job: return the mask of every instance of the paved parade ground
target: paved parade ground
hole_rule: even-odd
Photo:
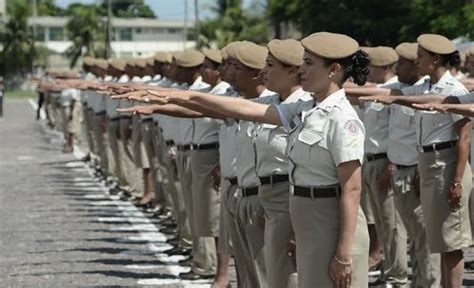
[[[26,99],[7,99],[5,107],[5,115],[0,121],[0,287],[104,287],[153,285],[153,287],[210,287],[209,282],[184,283],[175,277],[181,272],[187,272],[190,268],[176,264],[183,256],[169,257],[160,252],[173,247],[165,243],[168,236],[160,232],[160,225],[129,202],[125,202],[106,194],[106,189],[91,176],[91,171],[85,163],[78,160],[72,155],[62,153],[62,142],[59,134],[51,131],[40,121],[35,121],[33,108]],[[474,270],[466,269],[465,287],[474,287]],[[473,248],[467,252],[469,260],[474,260]]]

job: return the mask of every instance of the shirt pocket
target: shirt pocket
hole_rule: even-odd
[[[415,110],[411,108],[403,106],[400,107],[401,115],[401,119],[400,120],[402,124],[401,126],[408,128],[414,123]]]
[[[298,135],[295,142],[292,150],[291,155],[294,160],[299,163],[306,163],[311,162],[313,158],[312,156],[317,155],[320,150],[322,149],[324,136],[320,133],[310,130],[302,130]]]
[[[369,108],[375,111],[380,112],[386,107],[385,105],[381,103],[371,102],[369,106]]]

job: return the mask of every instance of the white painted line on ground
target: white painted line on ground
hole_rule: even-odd
[[[38,105],[36,101],[35,101],[31,98],[29,98],[28,101],[29,103],[32,107],[35,112],[38,110]],[[41,109],[40,114],[40,118],[43,120],[47,119],[46,118],[46,114],[43,109],[42,111]]]

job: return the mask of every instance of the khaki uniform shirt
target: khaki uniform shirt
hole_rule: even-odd
[[[256,124],[255,129],[255,140],[254,140],[257,153],[256,154],[256,170],[259,177],[269,176],[275,174],[283,175],[288,174],[289,162],[286,154],[286,150],[288,142],[288,133],[285,128],[269,124]],[[281,103],[294,103],[301,100],[306,101],[312,100],[311,95],[300,88],[292,93],[290,96]],[[275,94],[274,96],[262,98],[269,100],[264,104],[270,104],[279,105],[281,100],[279,95]]]
[[[341,163],[356,160],[362,163],[364,155],[364,147],[365,131],[362,123],[346,97],[343,88],[329,96],[323,101],[315,106],[315,101],[299,101],[295,103],[277,105],[281,120],[285,127],[290,130],[290,135],[288,147],[288,154],[290,162],[290,180],[293,185],[317,187],[335,185],[339,183],[337,168]]]
[[[417,146],[425,146],[448,141],[454,140],[458,137],[453,125],[456,122],[464,118],[464,116],[446,113],[441,113],[434,111],[421,111],[417,110],[415,115],[417,130]],[[408,95],[429,94],[427,93],[449,96],[464,96],[469,93],[466,88],[447,71],[436,84],[432,85],[428,76],[421,84],[404,88],[402,90],[403,94]]]

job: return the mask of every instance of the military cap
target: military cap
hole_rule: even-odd
[[[472,56],[474,56],[474,47],[469,47],[471,48],[466,49],[464,54],[469,57]]]
[[[416,60],[417,56],[417,52],[418,44],[416,43],[411,43],[405,42],[400,44],[395,48],[395,49],[399,56],[412,61]]]
[[[387,66],[393,64],[397,62],[399,57],[395,50],[393,48],[384,46],[380,46],[371,48],[363,50],[369,55],[370,59],[370,64],[373,66],[378,67],[382,67]]]
[[[450,54],[456,51],[454,44],[447,38],[441,35],[437,34],[422,34],[417,38],[417,42],[421,47],[430,52],[443,55]]]
[[[104,59],[96,59],[95,63],[95,67],[96,66],[104,70],[106,70],[108,67],[108,61]]]
[[[147,62],[145,58],[135,58],[134,60],[135,66],[139,67],[140,68],[145,68],[147,64]]]
[[[221,64],[222,62],[222,54],[220,50],[210,49],[204,48],[203,51],[202,51],[206,58],[207,58],[216,63]]]
[[[171,53],[167,52],[165,58],[165,62],[168,63],[172,63],[173,59],[173,55]]]
[[[150,66],[153,66],[154,64],[154,57],[147,57],[149,58],[145,58],[146,64]]]
[[[157,52],[153,57],[153,58],[155,62],[164,63],[168,61],[166,61],[167,53],[163,52]]]
[[[222,59],[223,60],[227,60],[229,56],[228,55],[226,48],[228,46],[223,47],[220,51],[221,51]]]
[[[279,61],[285,64],[290,65],[299,66],[303,64],[303,59],[304,49],[300,42],[296,40],[292,39],[282,40],[274,39],[267,44],[268,49],[271,54]]]
[[[89,57],[87,56],[83,58],[83,63],[88,66],[93,66],[95,63],[94,64],[95,60],[93,57]]]
[[[312,53],[324,58],[331,59],[340,59],[348,57],[356,53],[359,48],[358,42],[346,35],[326,32],[318,32],[313,34],[312,34],[302,40],[301,43],[305,49]]]
[[[225,47],[225,51],[227,55],[228,58],[236,59],[235,49],[238,44],[240,41],[229,42]]]
[[[204,61],[205,57],[204,54],[196,50],[187,50],[182,52],[173,54],[175,55],[174,56],[177,66],[186,68],[195,67],[201,65]]]
[[[116,69],[120,71],[124,71],[127,64],[128,63],[124,60],[116,58],[113,58],[108,60],[110,66],[111,66]]]
[[[266,65],[266,60],[268,53],[268,48],[261,46],[249,41],[243,41],[235,44],[235,57],[239,62],[248,67],[254,69],[263,69]]]

